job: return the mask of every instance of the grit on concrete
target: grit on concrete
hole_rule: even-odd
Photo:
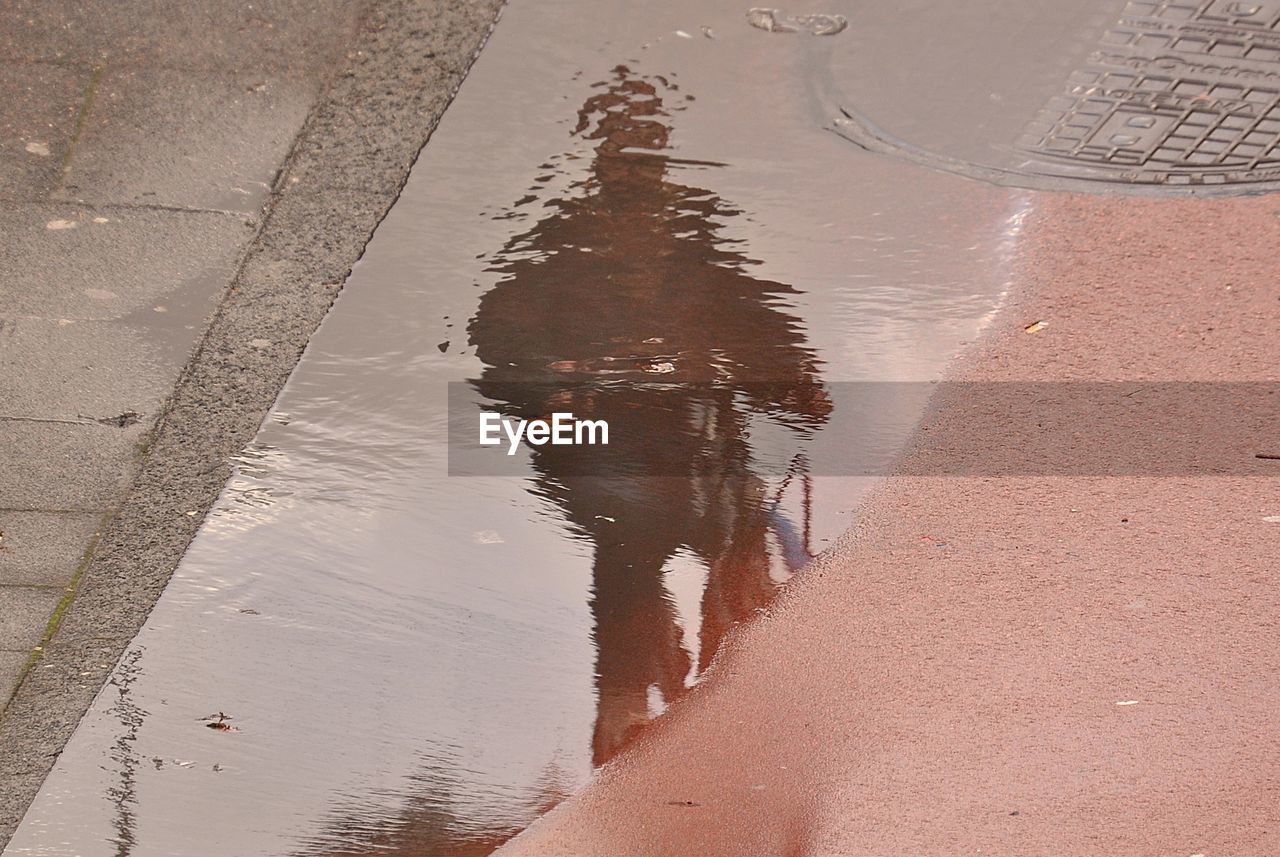
[[[375,4],[322,0],[195,4],[44,2],[25,0],[0,6],[0,253],[0,720],[0,848],[5,844],[69,735],[147,615],[230,472],[228,459],[248,443],[413,164],[496,19],[501,0],[392,0]]]

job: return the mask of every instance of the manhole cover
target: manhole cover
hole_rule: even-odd
[[[1084,13],[1059,2],[962,4],[971,15],[960,15],[946,3],[907,4],[912,11],[865,24],[885,26],[893,38],[871,52],[888,53],[896,40],[903,50],[878,73],[854,61],[837,70],[837,80],[877,81],[874,92],[860,84],[842,87],[836,131],[862,147],[993,182],[1029,187],[1155,190],[1202,194],[1270,190],[1280,181],[1280,0],[1132,0]]]

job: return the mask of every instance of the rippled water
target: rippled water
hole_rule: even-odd
[[[921,401],[902,401],[869,418],[835,381],[930,379],[987,320],[1010,277],[1007,258],[1027,202],[1017,195],[858,152],[829,131],[832,53],[860,50],[856,4],[847,4],[848,30],[822,39],[762,33],[732,4],[513,3],[410,179],[151,617],[69,745],[6,854],[466,855],[487,853],[573,790],[698,680],[730,628],[766,606],[784,582],[848,524],[866,480],[825,475],[807,465],[857,433],[884,432],[888,448],[909,428]],[[518,476],[448,476],[446,444],[449,384],[465,384],[471,405],[531,418],[557,409],[606,416],[629,440],[596,450],[600,475],[582,474],[556,446],[521,454]]]

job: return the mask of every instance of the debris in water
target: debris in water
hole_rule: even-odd
[[[687,39],[691,39],[694,37],[689,33],[682,30],[676,30],[675,34],[679,37]]]
[[[442,353],[446,353],[450,345],[450,341],[446,340],[437,344],[437,349]]]
[[[714,32],[711,27],[707,26],[702,26],[701,30],[704,36],[709,39],[715,39],[717,38]]]
[[[58,219],[47,222],[46,227],[49,230],[63,230],[76,228],[78,225],[77,221]]]
[[[1280,460],[1280,454],[1268,453],[1256,453],[1255,458],[1266,460]]]
[[[489,544],[498,544],[505,543],[505,539],[493,530],[484,530],[473,533],[473,540],[478,544],[486,545]]]
[[[1034,333],[1044,329],[1048,326],[1047,322],[1043,320],[1038,320],[1025,326],[1023,330],[1027,333]]]
[[[793,32],[806,31],[813,35],[832,35],[842,32],[847,26],[847,20],[843,15],[812,14],[789,16],[777,9],[756,7],[747,11],[747,20],[754,27],[770,32]]]
[[[46,143],[33,141],[26,144],[25,149],[28,153],[34,154],[39,156],[46,157],[50,155],[50,149]]]
[[[644,367],[643,371],[654,374],[668,374],[676,371],[676,366],[670,362],[663,361],[661,362],[656,362]]]
[[[1114,705],[1121,706],[1128,706],[1140,704],[1138,700],[1123,700],[1121,701],[1117,701]]]
[[[222,712],[218,712],[217,714],[202,718],[207,728],[225,732],[234,732],[239,731],[237,727],[230,725],[229,721],[234,718]]]
[[[1270,516],[1266,516],[1262,518],[1262,522],[1273,523],[1280,523],[1280,515],[1272,515]]]

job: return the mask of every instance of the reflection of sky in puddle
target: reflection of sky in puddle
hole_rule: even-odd
[[[835,439],[859,426],[853,407],[825,386],[836,379],[928,379],[978,327],[1008,276],[1001,258],[1009,207],[1007,194],[857,154],[823,129],[804,77],[841,38],[787,42],[746,26],[740,7],[721,4],[690,25],[677,4],[606,10],[566,2],[512,6],[278,403],[277,419],[268,420],[135,645],[138,670],[127,693],[144,716],[128,744],[130,789],[120,802],[118,690],[110,686],[79,729],[13,843],[12,854],[482,854],[574,788],[701,672],[726,628],[765,605],[802,550],[817,551],[845,525],[866,480],[782,474],[814,431]],[[716,431],[687,432],[672,454],[720,464],[706,479],[598,484],[558,476],[554,456],[530,454],[525,478],[445,477],[445,383],[469,379],[513,414],[538,409],[501,385],[539,373],[576,380],[599,408],[633,407],[659,431],[662,419],[633,397],[600,398],[591,370],[603,357],[672,360],[682,381],[781,376],[788,394],[774,401],[713,400]],[[597,280],[630,260],[631,310]],[[221,709],[234,716],[237,733],[209,731],[198,719]],[[659,39],[659,35],[711,24],[718,39]],[[645,237],[671,202],[686,218]],[[124,812],[132,840],[111,843]],[[635,32],[651,40],[635,63]],[[652,449],[613,449],[610,455],[653,455]],[[643,112],[659,96],[666,116]],[[572,137],[582,104],[589,122]],[[800,432],[778,416],[802,417]],[[635,72],[610,72],[623,59]]]

